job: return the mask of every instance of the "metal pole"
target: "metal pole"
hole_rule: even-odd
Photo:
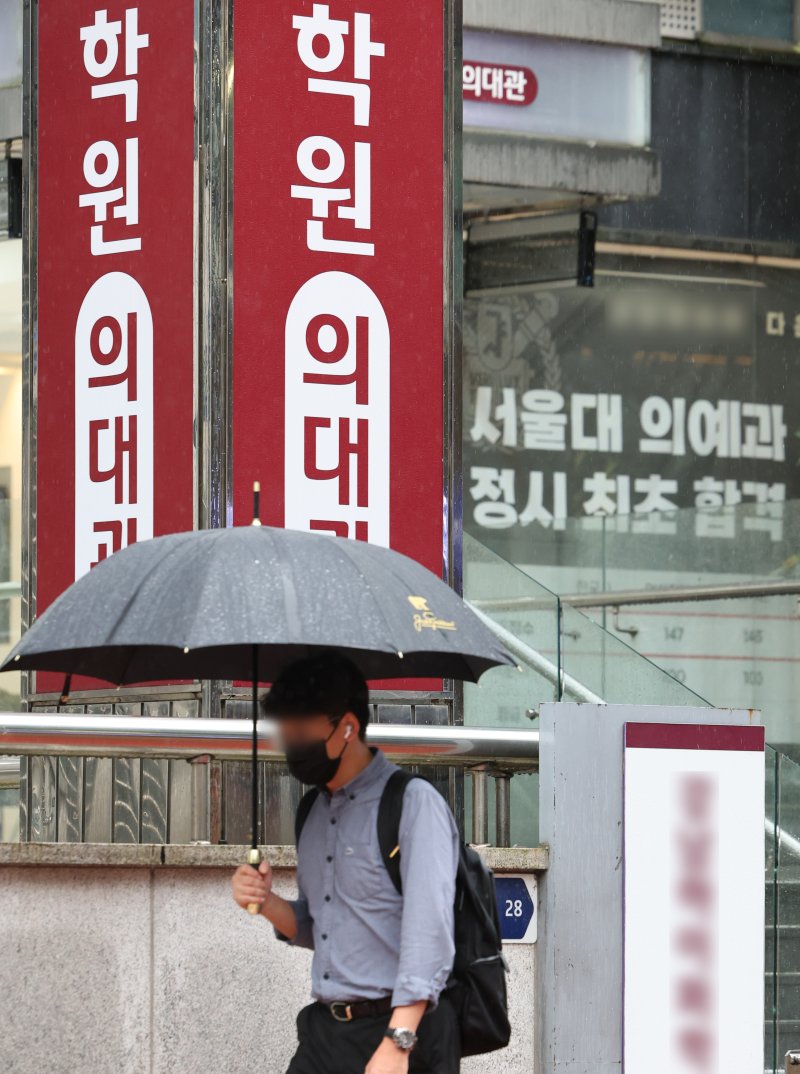
[[[253,644],[252,651],[252,730],[251,783],[251,846],[254,851],[259,845],[258,804],[258,684],[258,647]]]
[[[94,715],[37,711],[0,713],[0,755],[104,757],[162,757],[189,760],[203,756],[226,761],[243,761],[252,758],[252,719],[236,719]],[[504,771],[536,771],[538,766],[539,732],[535,730],[443,726],[370,724],[366,740],[385,751],[388,757],[415,764],[453,765],[470,768],[487,763],[500,766]],[[257,725],[258,760],[283,760],[283,756],[273,723],[261,719]]]
[[[251,769],[251,848],[248,853],[248,864],[257,870],[261,862],[262,858],[259,846],[259,826],[258,793],[259,771],[258,710],[258,645],[252,645],[252,710]],[[254,916],[260,914],[262,904],[253,902],[247,905],[247,912]],[[261,524],[254,519],[253,524]]]
[[[557,614],[556,635],[557,657],[557,671],[556,700],[560,703],[563,699],[564,670],[563,667],[563,605],[560,598],[557,598]]]
[[[510,800],[511,780],[511,774],[503,772],[494,773],[496,802],[496,847],[509,847],[511,840],[511,821],[510,814],[511,804]]]
[[[0,756],[0,788],[9,787],[15,788],[19,786],[20,782],[20,757],[12,757]]]
[[[489,825],[488,816],[487,784],[488,776],[486,768],[476,768],[471,770],[472,779],[473,797],[472,843],[476,845],[487,845],[489,841],[488,836]]]
[[[194,758],[191,764],[191,840],[194,843],[206,843],[210,841],[209,790],[209,757]]]

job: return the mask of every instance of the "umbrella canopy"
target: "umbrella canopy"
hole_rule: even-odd
[[[64,592],[31,627],[9,655],[0,670],[45,670],[95,677],[118,685],[172,678],[250,679],[256,666],[261,680],[273,681],[288,662],[324,649],[335,649],[353,660],[366,678],[444,677],[475,681],[490,667],[515,661],[451,588],[412,559],[378,546],[319,534],[255,526],[174,534],[134,544],[103,561]]]

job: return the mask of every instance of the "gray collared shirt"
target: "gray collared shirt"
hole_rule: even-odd
[[[313,949],[312,995],[322,1002],[390,997],[395,1007],[426,1000],[435,1004],[448,978],[454,960],[453,912],[458,855],[458,834],[451,811],[438,791],[425,780],[412,780],[405,789],[399,833],[403,895],[398,894],[383,863],[377,839],[377,810],[384,785],[397,767],[378,750],[370,763],[357,777],[331,795],[325,792],[318,795],[304,826],[298,850],[298,898],[292,902],[299,929],[293,943]]]

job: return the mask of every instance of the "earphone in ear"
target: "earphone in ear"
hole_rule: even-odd
[[[349,739],[351,735],[352,731],[352,726],[348,725],[345,730],[345,736],[344,734],[345,739]]]

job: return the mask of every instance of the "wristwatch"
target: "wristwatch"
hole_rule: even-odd
[[[384,1036],[392,1040],[395,1045],[404,1052],[408,1052],[413,1049],[417,1042],[417,1036],[412,1030],[405,1028],[390,1028],[385,1032]]]

